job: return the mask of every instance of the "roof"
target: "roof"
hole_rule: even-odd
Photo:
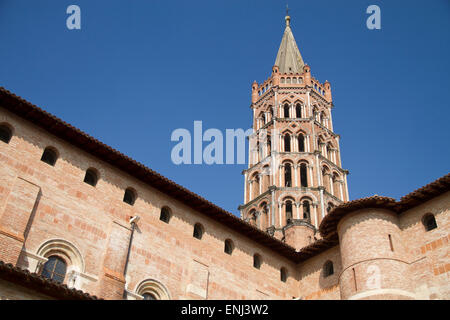
[[[264,232],[189,190],[179,185],[140,163],[134,160],[105,144],[49,113],[5,89],[0,86],[0,107],[1,107],[40,127],[44,130],[123,171],[143,182],[174,198],[197,211],[205,215],[285,257],[294,262],[304,259],[307,255],[300,255],[296,253],[294,248]]]
[[[82,291],[73,288],[69,288],[65,285],[45,278],[35,273],[31,273],[27,270],[21,269],[10,264],[0,261],[0,279],[7,281],[38,292],[56,299],[67,300],[98,300],[98,298]]]
[[[333,208],[327,216],[323,219],[319,228],[320,233],[323,237],[332,241],[337,241],[337,226],[340,220],[346,215],[357,210],[371,208],[378,208],[387,209],[399,214],[413,207],[420,205],[433,198],[450,191],[450,173],[433,182],[410,193],[404,196],[398,201],[392,198],[379,196],[376,195],[371,197],[359,199],[343,203]]]
[[[353,211],[357,204],[367,207],[373,206],[376,201],[363,199],[347,202],[335,207],[323,220],[320,227],[320,232],[325,239],[317,241],[297,252],[294,248],[264,232],[189,190],[179,185],[156,172],[85,133],[0,86],[0,106],[24,119],[29,121],[46,131],[123,171],[143,182],[174,198],[197,211],[205,215],[286,258],[295,263],[300,263],[338,244],[336,237],[330,237],[330,233],[337,224],[337,218],[346,212]],[[450,173],[432,183],[417,190],[403,197],[400,202],[403,210],[424,202],[449,190],[450,180]],[[396,200],[389,198],[377,197],[385,199]]]
[[[279,67],[280,73],[303,73],[304,62],[301,55],[296,43],[294,36],[290,27],[290,17],[286,15],[286,26],[275,62],[275,65]]]

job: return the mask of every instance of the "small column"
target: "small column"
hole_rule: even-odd
[[[279,168],[279,187],[282,187],[283,186],[282,181],[282,174],[284,166],[282,165],[280,165]]]
[[[244,178],[244,203],[247,203],[247,182],[248,184],[247,179],[248,173],[246,172],[245,171]]]
[[[333,180],[331,174],[329,176],[330,192],[332,195],[336,195],[334,193],[334,189]]]
[[[302,206],[301,202],[297,202],[295,203],[296,205],[296,219],[301,219],[300,214],[301,210],[300,210]]]
[[[318,204],[317,202],[313,202],[313,208],[315,220],[315,224],[314,224],[317,229],[319,225],[319,219],[317,210]]]
[[[259,195],[263,194],[262,193],[262,187],[263,183],[262,179],[264,179],[261,177],[264,177],[260,174],[258,174],[259,180]]]
[[[296,164],[292,167],[294,167],[295,183],[295,187],[298,187],[298,165]]]
[[[284,204],[280,203],[279,202],[278,208],[279,212],[278,210],[279,214],[279,227],[282,227],[282,205]]]
[[[313,182],[313,167],[312,165],[308,165],[309,171],[309,179],[310,181],[309,186],[312,187],[313,187],[314,183]]]

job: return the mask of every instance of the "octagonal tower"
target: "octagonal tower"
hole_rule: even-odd
[[[330,209],[343,201],[348,201],[347,175],[348,171],[342,168],[340,155],[339,136],[333,131],[332,114],[333,105],[330,82],[321,83],[312,76],[310,67],[304,63],[290,26],[291,17],[287,14],[285,29],[279,50],[270,77],[262,83],[253,82],[252,87],[253,135],[249,137],[250,144],[248,169],[242,171],[245,177],[244,204],[239,207],[241,218],[282,240],[299,250],[313,241],[319,235],[316,231],[321,221]]]

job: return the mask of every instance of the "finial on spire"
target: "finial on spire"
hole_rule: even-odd
[[[289,27],[290,26],[290,22],[289,9],[288,5],[287,3],[286,10],[286,18],[285,16],[286,23],[286,27]]]

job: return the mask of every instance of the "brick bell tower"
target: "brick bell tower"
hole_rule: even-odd
[[[322,220],[331,208],[344,201],[348,201],[347,170],[342,169],[339,144],[340,136],[333,131],[332,114],[333,106],[330,82],[321,83],[311,75],[311,68],[305,64],[295,41],[290,25],[291,18],[287,14],[285,30],[271,75],[267,80],[260,84],[255,81],[252,85],[253,134],[249,139],[249,167],[242,172],[245,177],[244,190],[244,204],[238,207],[243,219],[299,250],[320,237],[317,230]]]

